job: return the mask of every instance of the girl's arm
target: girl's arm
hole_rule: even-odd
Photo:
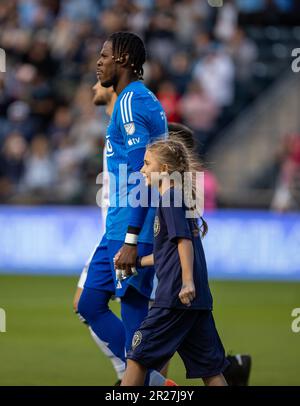
[[[152,254],[149,255],[141,257],[140,262],[142,267],[153,266],[154,266],[154,255]]]
[[[182,271],[182,287],[180,292],[179,297],[182,303],[188,306],[190,306],[196,294],[195,289],[193,275],[193,270],[194,252],[193,248],[192,241],[188,239],[178,239],[178,251],[180,259]]]

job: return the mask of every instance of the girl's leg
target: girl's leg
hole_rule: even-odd
[[[205,378],[203,378],[203,381],[206,386],[228,386],[226,381],[223,375],[221,374],[211,377]]]
[[[121,315],[125,329],[126,339],[126,350],[127,352],[131,349],[132,341],[134,334],[139,328],[148,313],[149,301],[146,297],[142,295],[134,288],[131,285],[127,290],[125,296],[121,300]],[[173,385],[173,381],[169,380],[166,381],[165,377],[158,372],[153,370],[149,370],[145,382],[146,386],[163,386],[167,384]]]
[[[147,370],[145,367],[135,361],[131,360],[127,360],[127,365],[126,370],[121,383],[121,386],[143,386],[145,381]]]

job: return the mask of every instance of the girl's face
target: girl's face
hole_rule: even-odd
[[[142,168],[141,169],[141,173],[143,174],[147,186],[154,186],[158,187],[159,185],[159,175],[162,169],[162,166],[151,151],[147,150],[146,151],[144,158],[144,164]]]

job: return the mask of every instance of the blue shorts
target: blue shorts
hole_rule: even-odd
[[[104,235],[99,245],[96,249],[88,268],[87,277],[84,287],[107,291],[118,297],[122,297],[124,296],[129,285],[133,286],[137,291],[148,298],[150,298],[153,287],[154,267],[137,268],[137,274],[128,278],[117,285],[116,274],[114,268],[113,259],[116,254],[124,243],[124,241],[108,240],[106,239],[106,235]],[[141,256],[148,255],[153,253],[153,245],[145,243],[138,243],[138,255]]]
[[[187,310],[152,307],[139,329],[134,335],[132,342],[132,347],[126,357],[137,362],[149,369],[160,370],[173,356],[177,350],[185,365],[187,378],[206,378],[218,375],[224,371],[229,364],[225,357],[225,352],[214,323],[213,315],[210,310]]]

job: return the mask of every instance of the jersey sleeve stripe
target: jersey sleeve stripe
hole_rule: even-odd
[[[131,101],[133,94],[133,92],[131,92],[128,100],[128,104],[129,116],[129,121],[132,122],[133,122],[132,109],[131,105]]]
[[[128,115],[128,98],[130,94],[129,92],[128,92],[125,97],[124,100],[123,105],[124,105],[125,121],[127,123],[129,122]]]
[[[123,105],[123,101],[126,95],[126,92],[121,99],[120,102],[120,106],[122,119],[123,123],[125,123],[124,110]]]

